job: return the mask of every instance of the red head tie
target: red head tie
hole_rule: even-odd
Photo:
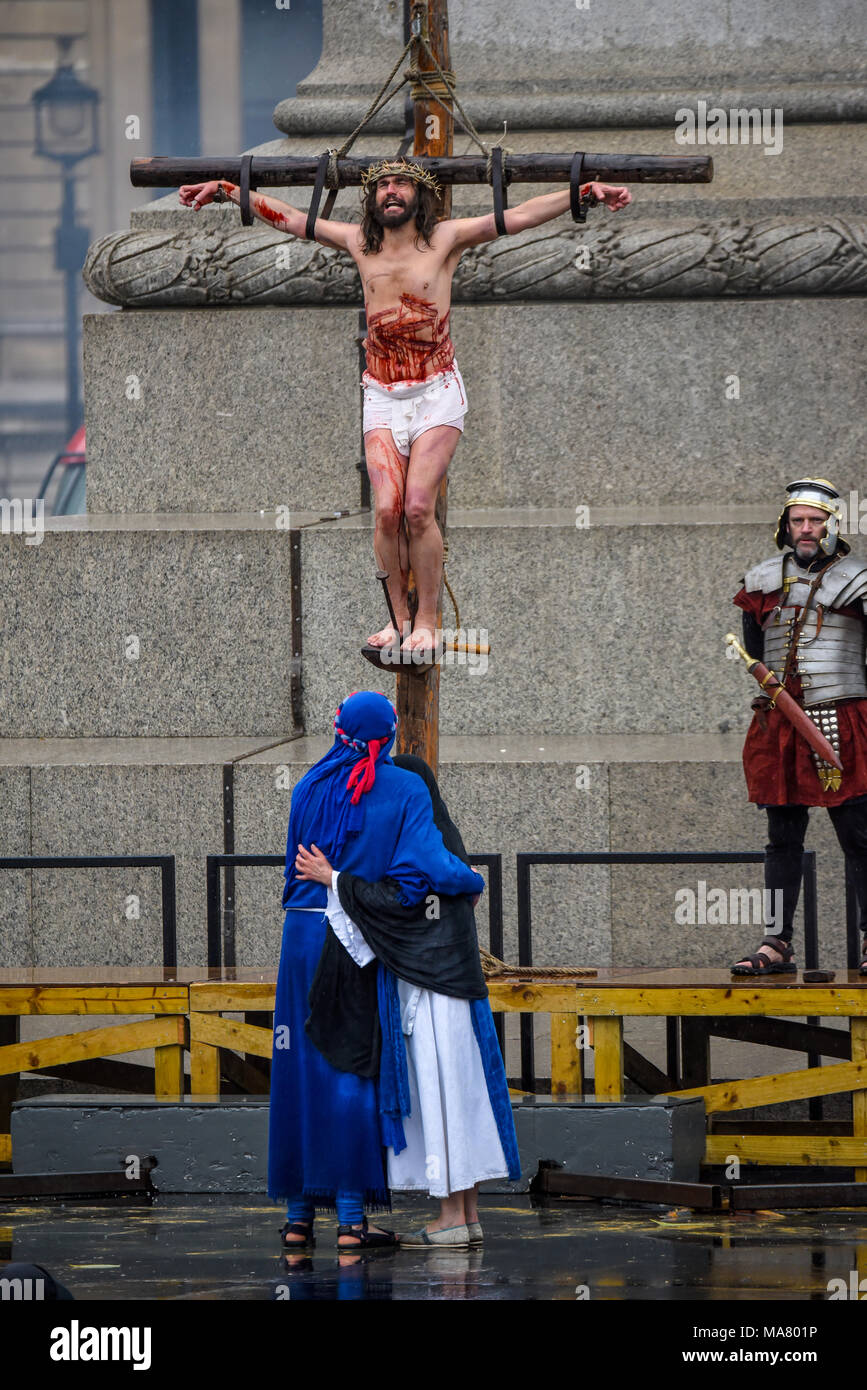
[[[370,790],[375,781],[375,764],[381,747],[388,742],[388,738],[369,740],[367,755],[359,761],[350,773],[347,783],[347,790],[354,788],[351,800],[352,805],[357,804],[363,794]]]

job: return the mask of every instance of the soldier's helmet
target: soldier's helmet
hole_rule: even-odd
[[[850,545],[840,537],[840,523],[842,519],[839,493],[827,479],[815,478],[805,478],[790,483],[786,489],[786,500],[778,518],[775,533],[775,541],[778,549],[783,550],[790,544],[787,513],[792,505],[808,505],[826,513],[826,530],[818,545],[826,555],[850,553]]]

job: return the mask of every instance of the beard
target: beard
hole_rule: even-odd
[[[808,566],[821,557],[826,558],[825,553],[822,549],[818,539],[810,541],[805,541],[791,542],[793,547],[796,560],[803,566]]]
[[[382,229],[396,229],[404,225],[414,218],[418,210],[419,203],[417,191],[407,205],[400,211],[394,207],[390,207],[387,212],[383,206],[375,204],[371,209],[371,216],[375,223]]]

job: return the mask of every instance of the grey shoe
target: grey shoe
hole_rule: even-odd
[[[400,1237],[400,1248],[428,1248],[432,1247],[441,1248],[469,1248],[470,1240],[467,1226],[463,1224],[457,1226],[429,1232],[424,1228]]]
[[[471,1246],[481,1245],[484,1240],[483,1230],[480,1222],[467,1223],[467,1227],[469,1242]]]

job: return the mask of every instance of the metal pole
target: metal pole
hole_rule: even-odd
[[[206,862],[206,899],[207,921],[207,962],[209,969],[222,967],[222,946],[220,924],[220,871],[219,856],[208,855]]]
[[[518,965],[532,966],[532,943],[530,867],[534,857],[529,854],[518,853],[516,866],[517,878]],[[535,1091],[534,1045],[534,1014],[520,1013],[521,1090]]]
[[[221,943],[221,958],[224,965],[234,967],[236,963],[235,952],[235,903],[236,893],[235,870],[232,862],[224,858],[225,869],[223,882],[224,886]],[[229,762],[223,765],[222,787],[223,791],[223,810],[224,856],[232,856],[235,850],[234,835],[234,765]]]
[[[175,856],[161,856],[162,929],[163,939],[163,966],[170,968],[177,968],[176,894],[176,865]]]
[[[76,238],[74,174],[71,167],[65,164],[62,171],[63,187],[60,222],[57,233],[58,265],[63,269],[64,277],[65,340],[66,344],[66,432],[69,439],[78,428],[81,417],[81,398],[79,364],[78,299],[78,279],[81,267],[74,264],[73,248]]]

